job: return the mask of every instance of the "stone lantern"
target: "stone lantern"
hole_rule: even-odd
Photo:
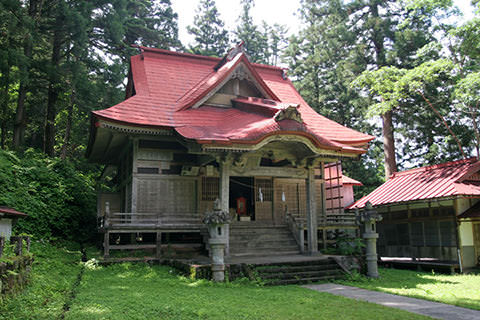
[[[212,264],[212,277],[214,281],[224,281],[225,277],[224,250],[228,240],[228,235],[227,230],[230,219],[229,213],[221,210],[219,198],[214,202],[214,210],[206,213],[203,221],[207,226],[209,233],[209,241]]]
[[[358,215],[359,219],[364,225],[364,229],[363,237],[366,243],[366,250],[367,272],[367,276],[374,278],[378,278],[379,276],[378,271],[377,258],[377,253],[376,242],[378,237],[378,233],[376,231],[376,222],[382,221],[382,216],[376,212],[373,208],[371,203],[367,202],[364,209],[362,213]]]

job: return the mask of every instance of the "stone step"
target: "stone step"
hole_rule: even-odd
[[[280,264],[265,264],[258,267],[264,267],[269,266],[273,267],[273,266],[277,267],[281,267],[288,266],[286,267],[297,266],[304,266],[309,265],[307,266],[321,265],[338,264],[331,258],[327,258],[323,259],[303,261],[290,262],[279,265]]]
[[[330,270],[314,271],[297,271],[293,272],[275,273],[269,273],[267,274],[259,272],[259,276],[264,280],[275,279],[283,280],[292,279],[306,279],[316,277],[334,276],[338,276],[343,275],[342,271],[338,269],[328,269]]]
[[[320,277],[316,277],[297,279],[278,279],[267,281],[266,280],[265,285],[283,285],[300,284],[304,284],[322,281],[326,281],[340,278],[337,276],[322,276]]]
[[[344,270],[331,258],[326,258],[324,259],[280,263],[276,264],[270,263],[271,264],[257,265],[254,270],[266,285],[282,285],[307,283],[319,281],[324,281],[344,277]]]
[[[309,265],[305,264],[306,265],[298,265],[278,266],[273,266],[257,267],[256,270],[260,273],[264,274],[273,273],[273,274],[280,273],[298,272],[317,271],[322,271],[327,270],[338,269],[338,265],[334,262],[330,262],[326,264]]]

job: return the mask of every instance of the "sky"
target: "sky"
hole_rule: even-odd
[[[298,14],[300,0],[255,0],[255,5],[251,11],[254,23],[258,25],[264,20],[271,26],[275,23],[287,25],[289,29],[289,34],[297,33],[300,29],[300,24]],[[174,11],[178,14],[179,34],[180,39],[185,46],[192,42],[193,38],[186,30],[187,25],[193,25],[193,21],[199,0],[171,0]],[[216,0],[216,5],[220,14],[220,18],[224,21],[227,30],[233,30],[237,23],[237,19],[241,12],[241,7],[240,0]],[[473,17],[472,9],[469,0],[453,0],[464,14],[464,19],[467,20]]]

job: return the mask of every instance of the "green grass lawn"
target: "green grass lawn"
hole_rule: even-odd
[[[380,279],[369,279],[361,277],[354,277],[355,280],[339,281],[339,283],[363,288],[373,290],[385,292],[412,297],[419,298],[480,310],[480,275],[476,274],[464,275],[453,275],[437,274],[407,270],[380,268],[379,271],[380,275]]]
[[[35,256],[35,260],[29,285],[23,292],[0,301],[0,319],[85,319],[279,319],[373,319],[427,319],[427,318],[398,310],[306,289],[296,286],[270,287],[262,287],[248,281],[239,281],[231,283],[214,283],[204,280],[194,281],[178,275],[169,267],[144,264],[118,264],[102,267],[89,263],[81,265],[79,251],[53,247],[47,244],[34,243],[32,250]],[[76,281],[81,273],[82,277],[80,282]],[[89,255],[95,255],[91,249]]]
[[[144,264],[129,264],[125,263],[92,269],[86,269],[76,297],[66,315],[66,319],[243,319],[372,319],[372,314],[377,319],[426,319],[426,318],[398,310],[305,289],[297,286],[271,287],[261,287],[246,281],[218,284],[203,280],[194,281],[177,275],[171,268],[163,266],[151,266]]]
[[[62,313],[64,305],[69,301],[72,287],[81,269],[80,260],[80,252],[76,250],[69,250],[63,247],[54,247],[48,244],[44,244],[37,242],[32,242],[32,246],[31,250],[34,255],[34,262],[30,276],[29,283],[21,293],[7,298],[0,302],[0,319],[58,319]]]

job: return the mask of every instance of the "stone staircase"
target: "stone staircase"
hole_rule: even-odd
[[[230,225],[230,254],[232,257],[251,256],[265,256],[282,255],[299,254],[299,249],[295,240],[287,226],[275,226],[249,222],[250,223],[245,223],[237,222]]]
[[[256,276],[261,279],[264,284],[269,285],[277,285],[300,284],[337,279],[344,277],[345,273],[341,267],[331,258],[326,258],[324,259],[311,261],[293,262],[282,263],[281,265],[271,265],[271,264],[256,266],[254,268]]]

